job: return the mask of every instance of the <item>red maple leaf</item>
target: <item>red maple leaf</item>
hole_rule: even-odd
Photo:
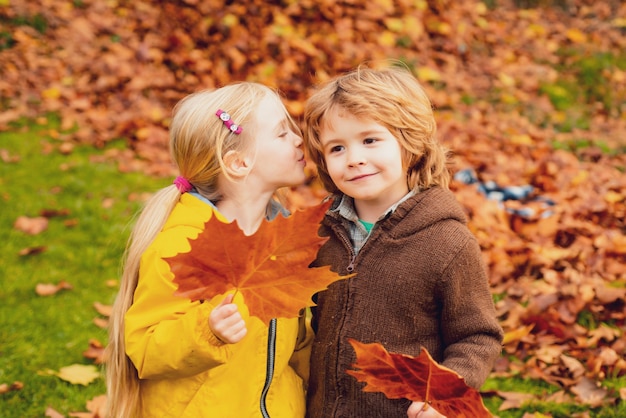
[[[318,236],[319,223],[330,203],[295,212],[288,217],[279,216],[271,222],[264,220],[255,234],[246,236],[235,223],[224,223],[213,217],[205,223],[204,229],[196,239],[190,240],[191,250],[165,259],[169,264],[178,288],[174,294],[196,300],[206,300],[234,289],[241,293],[251,314],[266,322],[275,317],[297,317],[302,308],[315,305],[311,298],[313,294],[326,288],[330,283],[349,276],[340,276],[330,270],[329,266],[309,268],[318,250],[327,239]]]
[[[365,344],[352,339],[348,339],[357,354],[357,360],[353,367],[359,370],[347,370],[348,374],[354,377],[360,382],[366,382],[363,392],[381,392],[391,399],[405,398],[414,401],[419,401],[427,403],[442,414],[450,418],[483,418],[492,417],[491,413],[487,410],[478,391],[468,386],[457,373],[436,363],[425,348],[421,349],[420,355],[416,357],[400,354],[388,353],[382,345],[377,343]]]

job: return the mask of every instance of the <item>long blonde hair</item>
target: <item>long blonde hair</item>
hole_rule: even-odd
[[[239,82],[214,90],[203,90],[186,96],[174,107],[170,133],[170,149],[173,161],[182,175],[204,196],[213,201],[219,200],[221,195],[218,185],[218,175],[227,173],[223,156],[230,150],[246,153],[253,148],[255,113],[262,99],[272,94],[280,101],[278,93],[270,88],[260,84],[248,82]],[[124,265],[119,292],[115,301],[109,323],[109,338],[105,365],[107,389],[107,418],[131,418],[139,414],[141,400],[137,370],[125,353],[124,326],[124,316],[132,303],[138,280],[140,258],[160,231],[180,197],[180,192],[174,184],[157,191],[147,202],[139,215],[128,240],[124,256]],[[229,113],[234,121],[243,127],[243,132],[238,135],[230,131],[215,114],[220,109]],[[300,131],[285,109],[285,113],[295,132]]]
[[[382,69],[360,68],[330,80],[319,86],[306,103],[304,113],[304,121],[305,147],[308,155],[317,166],[320,179],[327,190],[332,193],[340,192],[328,174],[319,135],[328,112],[338,105],[356,117],[372,120],[388,129],[395,136],[402,148],[402,162],[407,174],[408,189],[422,190],[437,185],[445,188],[449,187],[450,174],[447,166],[448,151],[436,138],[436,124],[430,100],[416,78],[407,70],[395,66]]]

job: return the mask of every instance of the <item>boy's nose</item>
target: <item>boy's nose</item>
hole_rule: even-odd
[[[348,165],[350,166],[354,166],[363,165],[366,163],[366,159],[364,155],[360,152],[351,152],[350,154],[349,152]]]

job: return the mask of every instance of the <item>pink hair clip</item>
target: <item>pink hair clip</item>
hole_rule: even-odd
[[[220,109],[216,112],[216,114],[223,122],[226,127],[234,133],[239,135],[242,131],[242,127],[235,123],[234,122],[231,118],[230,114]]]
[[[181,194],[183,194],[192,190],[193,188],[192,184],[184,177],[182,176],[177,176],[173,182],[176,186]]]

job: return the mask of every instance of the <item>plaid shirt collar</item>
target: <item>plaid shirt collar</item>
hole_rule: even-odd
[[[339,214],[352,242],[355,253],[358,253],[361,248],[365,243],[371,232],[369,234],[359,220],[354,204],[354,199],[344,194],[341,198],[340,203],[334,208],[330,210]],[[377,222],[386,218],[391,215],[400,204],[418,192],[416,190],[412,190],[385,211],[377,221]],[[375,224],[372,231],[376,228]]]

